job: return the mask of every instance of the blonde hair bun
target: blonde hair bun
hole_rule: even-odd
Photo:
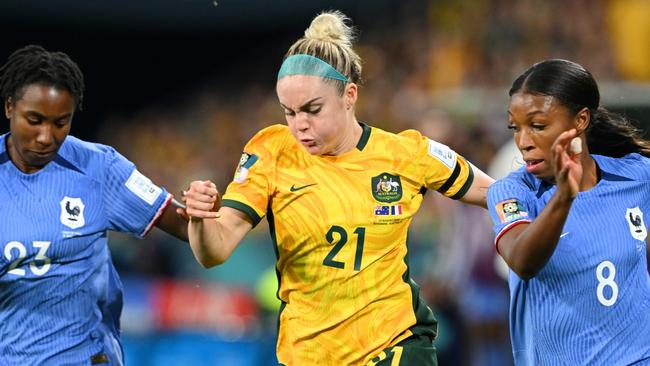
[[[312,21],[310,25],[305,31],[303,37],[299,39],[290,47],[285,56],[285,59],[291,55],[302,54],[309,55],[321,59],[330,65],[345,77],[351,82],[359,84],[361,81],[361,74],[362,70],[361,59],[358,54],[354,51],[352,46],[354,39],[354,30],[351,25],[351,20],[344,14],[337,10],[330,10],[317,15]],[[346,82],[339,81],[337,87],[342,94],[346,83]]]
[[[305,38],[310,39],[336,43],[351,46],[353,38],[353,29],[345,23],[351,20],[340,11],[328,11],[320,14],[313,19],[309,27],[305,32]]]

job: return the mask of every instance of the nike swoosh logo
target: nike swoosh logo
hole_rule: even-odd
[[[318,183],[314,183],[312,184],[308,184],[303,186],[295,187],[295,185],[293,185],[290,187],[290,191],[293,192],[295,192],[303,189],[308,187],[316,185]]]

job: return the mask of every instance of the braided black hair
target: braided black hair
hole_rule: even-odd
[[[42,84],[68,91],[75,99],[77,108],[81,110],[84,90],[84,80],[82,72],[74,61],[66,54],[62,52],[50,52],[37,45],[28,45],[12,53],[5,64],[0,69],[0,96],[4,102],[9,98],[16,100],[21,98],[24,87],[33,84]]]

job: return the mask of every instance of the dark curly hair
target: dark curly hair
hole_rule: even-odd
[[[9,98],[16,100],[21,98],[25,87],[32,84],[42,84],[68,91],[75,99],[77,108],[81,110],[84,90],[84,77],[76,63],[66,54],[62,52],[50,52],[37,45],[28,45],[12,53],[5,64],[0,69],[0,96],[4,102]]]

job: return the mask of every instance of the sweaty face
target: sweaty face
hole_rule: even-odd
[[[32,173],[38,171],[55,158],[58,150],[70,131],[72,117],[76,107],[75,99],[68,91],[57,89],[53,87],[39,84],[32,84],[25,87],[22,94],[18,93],[19,98],[15,100],[8,98],[5,102],[5,113],[10,122],[10,134],[7,140],[7,147],[10,158],[19,169],[26,173]]]
[[[336,149],[345,126],[345,114],[346,110],[344,98],[338,94],[336,88],[331,84],[325,83],[322,78],[314,76],[298,75],[282,77],[277,83],[276,89],[280,104],[284,110],[288,126],[292,134],[305,148],[311,155],[325,155],[332,154]]]
[[[512,95],[510,101],[508,112],[509,120],[508,128],[514,132],[514,140],[522,154],[525,162],[527,171],[542,179],[549,179],[554,176],[552,168],[552,154],[551,147],[556,138],[563,132],[576,127],[575,116],[564,106],[552,96],[537,95],[519,92]]]

